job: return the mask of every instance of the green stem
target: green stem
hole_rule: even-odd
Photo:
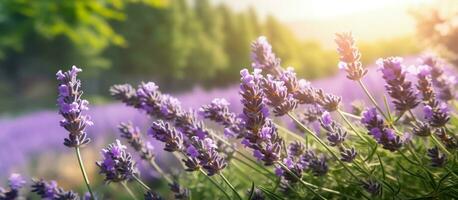
[[[320,198],[321,199],[327,200],[325,199],[327,198],[325,198],[318,193],[307,184],[299,177],[295,174],[289,170],[290,169],[283,164],[284,163],[278,162],[276,163],[279,165],[291,175],[295,178],[303,185],[309,190],[316,196]]]
[[[386,120],[389,120],[382,109],[379,106],[365,85],[361,80],[359,80],[357,81],[366,94],[369,98],[376,108],[383,116]]]
[[[356,129],[346,117],[343,112],[339,109],[337,111],[346,123],[353,131],[357,136],[365,142],[369,144],[370,144],[370,142],[360,134],[359,133]]]
[[[125,182],[121,182],[121,184],[129,194],[134,200],[138,200],[138,199],[135,195],[130,189]]]
[[[359,120],[361,120],[362,117],[349,113],[344,111],[340,110],[341,113],[346,116]]]
[[[210,177],[201,169],[198,170],[202,173],[200,174],[202,174],[216,186],[229,200],[231,199],[230,195],[222,188],[220,184],[216,182]]]
[[[147,191],[152,191],[150,187],[148,186],[135,175],[133,175],[133,178]]]
[[[431,134],[431,137],[434,143],[436,143],[436,145],[438,145],[440,149],[450,157],[452,155],[446,148],[436,137],[434,134]]]
[[[234,187],[227,179],[222,173],[221,171],[220,173],[217,174],[224,180],[224,181],[232,190],[237,196],[240,200],[244,200],[243,199],[240,195],[236,190]]]
[[[173,183],[173,182],[169,176],[168,178],[168,176],[160,167],[155,161],[154,158],[150,160],[150,163],[157,172],[166,179],[167,182],[172,183]]]
[[[251,165],[245,161],[239,158],[235,157],[234,158],[233,156],[234,160],[236,160],[241,163],[249,167],[254,170],[260,174],[261,174],[272,180],[275,180],[272,177],[264,173],[257,168]],[[275,174],[271,172],[269,171],[268,170],[269,174],[273,175]]]
[[[288,116],[303,129],[307,132],[325,148],[339,163],[343,166],[345,170],[347,170],[350,174],[352,176],[357,180],[361,182],[361,180],[347,167],[343,161],[341,161],[337,155],[317,136],[310,130],[297,119],[293,114],[289,113],[288,112]]]
[[[79,166],[81,170],[86,186],[90,194],[91,198],[91,199],[95,200],[95,197],[90,186],[89,180],[86,172],[82,158],[79,147],[75,147],[77,159],[78,159]]]
[[[217,139],[230,147],[236,152],[244,158],[253,163],[267,172],[271,173],[270,172],[270,171],[256,161],[252,159],[236,148],[233,147],[233,145],[224,139],[222,138],[218,135],[210,131],[210,135],[211,135]]]

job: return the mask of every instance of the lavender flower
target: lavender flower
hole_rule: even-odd
[[[77,78],[77,74],[82,71],[82,70],[73,65],[72,69],[66,72],[58,71],[56,75],[59,83],[58,89],[59,93],[57,101],[59,108],[59,112],[64,118],[59,124],[66,129],[69,133],[69,137],[64,139],[64,145],[68,147],[79,147],[85,145],[90,142],[90,139],[88,138],[85,130],[87,126],[93,125],[93,123],[88,115],[82,114],[82,111],[88,110],[88,101],[80,98],[83,93],[81,89],[81,82]]]
[[[12,174],[11,174],[8,180],[10,189],[13,190],[18,190],[22,188],[26,183],[26,182],[23,177],[20,174],[14,173]]]
[[[448,112],[447,105],[438,101],[434,92],[431,75],[433,70],[427,65],[423,65],[418,67],[416,73],[418,80],[417,87],[421,94],[422,94],[422,98],[424,106],[423,110],[425,115],[425,118],[431,126],[436,127],[440,127],[444,126],[451,119]]]
[[[363,69],[360,59],[361,58],[361,54],[356,46],[354,39],[351,33],[343,33],[339,34],[336,34],[336,38],[335,41],[338,46],[337,50],[340,56],[340,60],[339,67],[347,72],[347,78],[351,80],[359,80],[367,73],[367,69]]]
[[[357,154],[356,150],[353,147],[349,149],[347,148],[342,147],[340,150],[341,159],[342,161],[351,163],[356,158]]]
[[[347,132],[335,122],[333,121],[329,112],[324,112],[320,120],[321,127],[326,130],[327,134],[327,138],[331,146],[339,146],[344,142],[347,135]]]
[[[331,112],[336,111],[339,107],[340,103],[342,99],[341,97],[333,95],[334,94],[325,93],[322,89],[318,90],[316,94],[317,94],[318,99],[317,103],[325,109],[326,111]]]
[[[400,137],[395,134],[394,130],[390,129],[385,124],[383,119],[377,112],[376,108],[370,108],[363,112],[363,117],[361,121],[366,127],[369,131],[369,134],[373,136],[376,141],[380,144],[382,144],[385,149],[392,151],[396,151],[402,146],[403,142]]]
[[[431,158],[431,166],[434,167],[443,167],[445,165],[446,161],[446,156],[444,154],[440,153],[438,148],[436,147],[429,149],[428,150],[427,156]]]
[[[381,193],[382,192],[380,183],[377,182],[373,180],[369,180],[367,181],[363,181],[363,188],[373,196],[379,196]]]
[[[316,176],[322,176],[326,174],[328,172],[329,168],[327,164],[327,161],[325,156],[321,155],[322,156],[317,156],[313,151],[309,150],[301,157],[301,161],[307,168],[311,170],[312,173]]]
[[[131,154],[125,151],[127,147],[121,144],[120,140],[116,140],[116,143],[112,143],[106,148],[102,150],[103,160],[95,163],[100,168],[100,172],[104,177],[106,183],[114,182],[118,182],[131,180],[131,179],[138,174],[138,169],[136,168],[136,164],[133,160]]]
[[[309,82],[303,79],[302,79],[298,81],[298,90],[293,94],[294,98],[298,101],[299,104],[316,104],[318,100],[317,90],[311,86]]]
[[[12,174],[11,174],[8,180],[9,188],[9,190],[6,190],[0,187],[0,199],[5,200],[13,200],[19,198],[19,191],[26,183],[26,182],[20,174],[14,173]]]
[[[153,123],[152,127],[148,130],[148,135],[150,135],[156,139],[160,141],[165,143],[165,147],[164,150],[171,152],[183,150],[183,137],[182,133],[178,131],[173,127],[169,124],[161,120],[156,121],[158,122],[153,122]]]
[[[386,83],[385,87],[389,95],[393,98],[393,102],[396,110],[402,113],[411,109],[415,108],[419,103],[416,97],[417,93],[413,90],[411,82],[406,80],[406,73],[403,69],[402,63],[402,58],[396,57],[389,57],[384,59],[380,59],[377,61]]]
[[[238,117],[237,117],[235,113],[229,111],[229,102],[226,101],[228,100],[216,98],[208,105],[203,105],[199,110],[200,113],[204,118],[212,120],[224,126],[224,134],[228,137],[240,136],[239,134],[243,131],[243,121]]]
[[[438,90],[438,95],[439,99],[443,101],[447,101],[452,100],[456,98],[455,96],[454,87],[456,83],[455,77],[453,76],[448,76],[444,73],[443,66],[443,62],[436,57],[431,55],[424,57],[423,60],[423,64],[431,67],[431,74],[433,82],[433,84]]]
[[[266,104],[274,108],[273,112],[274,112],[276,116],[281,116],[286,114],[292,110],[297,107],[297,103],[292,94],[288,92],[288,88],[283,84],[286,82],[275,80],[273,76],[267,74],[267,78],[262,79],[262,84],[263,92],[267,101],[266,100]]]
[[[278,69],[280,66],[280,59],[275,56],[275,55],[272,51],[272,47],[268,42],[266,37],[262,36],[258,38],[251,44],[251,53],[252,67],[256,69],[261,69],[266,71],[272,74],[274,74],[278,73]]]
[[[190,191],[188,189],[184,188],[183,188],[176,182],[172,182],[174,183],[169,184],[170,189],[174,194],[174,198],[177,200],[186,200],[190,199]]]
[[[62,188],[58,186],[57,182],[55,181],[48,182],[42,179],[38,180],[33,178],[32,191],[33,192],[39,195],[42,199],[61,200],[79,200],[79,198],[78,194],[70,190],[71,191],[66,191]]]
[[[163,200],[163,198],[159,195],[156,193],[148,191],[149,192],[146,192],[144,196],[144,200]]]
[[[242,104],[244,105],[243,116],[246,131],[242,143],[247,147],[253,149],[253,155],[258,159],[264,161],[264,165],[271,165],[280,159],[280,155],[282,139],[278,136],[276,128],[272,122],[267,118],[269,113],[265,104],[264,103],[264,95],[260,86],[262,79],[261,70],[255,69],[251,75],[245,68],[241,72],[241,76],[240,93],[242,97]]]
[[[413,129],[413,134],[418,135],[416,136],[426,137],[431,135],[432,128],[431,127],[428,123],[420,122],[416,123],[416,124]]]
[[[207,175],[211,176],[218,173],[222,170],[227,166],[225,159],[218,154],[216,143],[212,139],[208,138],[202,139],[196,136],[190,138],[190,144],[187,150],[188,155],[192,158],[196,158],[199,160],[199,164],[207,171]]]
[[[139,99],[135,90],[131,85],[127,84],[123,84],[119,85],[113,85],[110,89],[110,91],[111,95],[117,99],[121,100],[124,103],[129,106],[132,106],[136,108],[140,108],[141,105],[140,104]]]
[[[154,159],[155,155],[153,151],[153,146],[148,142],[145,143],[141,135],[139,128],[134,126],[131,122],[127,122],[129,123],[121,123],[118,127],[118,128],[121,133],[121,137],[125,138],[133,149],[138,152],[140,156],[143,160],[150,161]]]
[[[447,148],[452,149],[458,148],[458,142],[455,137],[451,136],[447,134],[447,130],[444,128],[440,128],[436,129],[435,133],[439,138],[441,141]]]
[[[301,122],[306,123],[311,123],[319,120],[323,113],[323,111],[319,106],[313,105],[315,106],[309,106],[305,107],[304,111],[300,113],[299,114],[298,116]],[[298,128],[299,130],[301,129],[299,128]]]
[[[343,161],[348,162],[352,162],[356,156],[357,154],[356,150],[353,148],[347,149],[343,144],[347,135],[347,133],[339,124],[332,120],[330,113],[325,111],[322,115],[321,119],[319,120],[322,128],[326,130],[327,134],[327,139],[331,147],[332,146],[337,146],[340,152],[342,162]]]

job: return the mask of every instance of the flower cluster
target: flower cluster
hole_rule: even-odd
[[[434,167],[443,167],[445,165],[446,161],[446,156],[439,152],[438,148],[436,147],[432,147],[434,148],[428,149],[428,153],[427,154],[429,158],[430,156],[431,162],[431,166]]]
[[[253,155],[258,159],[264,161],[264,165],[271,165],[280,159],[280,155],[282,139],[278,135],[277,130],[273,123],[268,118],[269,113],[264,99],[265,97],[261,87],[260,87],[263,77],[261,74],[261,70],[257,69],[251,74],[245,68],[241,72],[240,96],[242,96],[243,112],[243,118],[245,126],[244,138],[242,142],[245,146],[253,149]]]
[[[169,95],[160,93],[158,86],[152,82],[142,83],[138,86],[135,96],[132,92],[131,86],[125,85],[119,85],[111,88],[112,95],[130,106],[143,110],[149,115],[160,120],[152,124],[152,126],[149,130],[149,134],[159,141],[166,143],[166,150],[171,152],[176,151],[184,151],[191,148],[195,148],[199,152],[200,156],[188,157],[184,162],[188,167],[187,171],[195,171],[201,166],[206,169],[208,174],[212,175],[225,168],[226,164],[225,159],[217,152],[217,147],[207,148],[199,148],[201,143],[205,143],[209,141],[214,141],[210,137],[210,133],[204,126],[202,122],[198,120],[195,111],[191,110],[187,111],[183,110],[179,101],[175,98]],[[169,121],[169,124],[161,120]]]
[[[127,122],[129,123],[121,123],[118,127],[118,128],[121,133],[121,137],[125,138],[133,149],[138,152],[140,156],[143,160],[150,161],[154,159],[155,155],[153,151],[155,149],[154,148],[150,142],[144,142],[144,141],[141,135],[139,128],[134,126],[131,122]]]
[[[88,110],[88,101],[80,98],[83,93],[81,89],[81,82],[77,78],[77,74],[82,71],[79,67],[73,66],[71,70],[64,72],[58,71],[56,75],[59,83],[58,88],[58,97],[57,101],[59,108],[59,112],[64,118],[59,124],[66,129],[69,133],[68,138],[65,138],[64,143],[67,147],[79,147],[84,145],[90,142],[90,139],[88,138],[85,130],[87,126],[93,125],[93,123],[88,115],[82,114],[82,111]]]
[[[292,94],[288,92],[288,87],[284,84],[289,82],[276,80],[273,76],[269,74],[267,78],[263,78],[261,83],[266,100],[266,104],[273,108],[273,113],[277,116],[281,116],[286,114],[292,110],[297,107],[297,101],[294,99]]]
[[[34,179],[33,181],[32,188],[32,192],[36,193],[38,195],[43,199],[58,200],[78,200],[80,199],[78,194],[70,190],[71,191],[65,191],[63,188],[59,187],[56,181],[52,181],[48,182],[42,179],[38,180]]]
[[[434,86],[438,89],[438,97],[443,101],[447,101],[452,100],[456,98],[455,93],[455,87],[456,81],[454,76],[448,76],[444,73],[442,61],[437,58],[437,57],[431,55],[427,56],[423,59],[423,64],[428,66],[431,67],[431,74]]]
[[[304,171],[311,171],[313,175],[318,176],[325,175],[328,171],[328,167],[325,156],[317,156],[313,150],[308,149],[301,143],[296,141],[289,144],[288,146],[286,158],[283,159],[282,162],[294,175],[298,177],[302,177]],[[275,171],[277,176],[282,176],[287,182],[294,183],[298,181],[292,174],[286,173],[284,169],[278,166]]]
[[[177,200],[186,200],[190,199],[190,191],[187,189],[180,186],[177,182],[172,182],[174,183],[169,184],[170,189],[174,194],[174,198]]]
[[[95,163],[100,169],[100,174],[104,175],[105,181],[106,183],[114,182],[118,182],[131,180],[135,176],[138,174],[138,169],[136,168],[136,164],[133,159],[130,153],[125,151],[127,147],[121,144],[120,140],[116,140],[116,143],[112,143],[106,148],[102,150],[103,160]]]
[[[343,144],[346,138],[347,134],[347,132],[338,124],[334,121],[333,121],[331,116],[330,113],[325,111],[322,115],[321,119],[319,120],[322,128],[326,131],[327,135],[327,139],[331,147],[332,146],[338,147],[341,156],[341,160],[347,162],[352,162],[355,158],[357,155],[356,149],[352,147],[350,148],[345,147]]]
[[[403,67],[402,62],[402,58],[398,57],[389,57],[384,59],[380,59],[377,61],[386,83],[385,87],[389,95],[393,98],[393,102],[395,109],[401,113],[412,109],[416,107],[419,103],[416,96],[416,92],[413,90],[412,83],[406,80],[406,73]]]
[[[273,74],[279,74],[280,72],[278,71],[280,66],[280,59],[276,57],[272,50],[272,46],[268,43],[267,38],[263,36],[262,36],[258,38],[251,44],[251,53],[252,67],[256,69],[261,69]]]
[[[215,98],[210,104],[201,106],[199,112],[204,118],[209,119],[218,123],[224,126],[224,132],[225,136],[230,137],[240,137],[239,133],[241,133],[243,129],[243,120],[237,117],[235,113],[229,111],[229,103],[226,99]]]
[[[363,117],[361,120],[362,124],[369,130],[369,133],[378,143],[383,145],[383,148],[387,149],[391,151],[396,151],[402,146],[403,142],[400,137],[396,135],[394,130],[388,127],[385,123],[383,119],[377,112],[376,108],[370,108],[363,112]]]
[[[26,182],[20,174],[14,173],[13,174],[12,173],[8,179],[8,182],[9,190],[3,189],[5,188],[0,187],[0,199],[5,200],[13,200],[19,198],[19,191],[26,183]]]
[[[335,41],[338,47],[337,50],[339,54],[340,63],[339,64],[339,68],[345,70],[347,73],[347,78],[351,80],[359,80],[367,74],[367,69],[363,69],[362,64],[360,60],[361,54],[356,46],[355,41],[351,33],[341,33],[336,35]]]

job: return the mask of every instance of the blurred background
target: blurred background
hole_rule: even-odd
[[[81,76],[85,98],[89,99],[93,108],[89,114],[93,116],[95,124],[88,132],[95,139],[93,145],[85,150],[88,162],[92,162],[99,158],[97,150],[119,135],[115,128],[120,121],[134,121],[145,129],[148,121],[142,114],[114,102],[108,92],[109,86],[119,83],[129,83],[136,85],[142,81],[154,81],[166,92],[175,94],[183,100],[184,106],[196,108],[216,97],[227,97],[236,110],[238,102],[237,85],[240,69],[250,66],[249,54],[251,41],[261,35],[266,36],[272,45],[274,51],[282,60],[283,66],[293,66],[299,75],[336,93],[345,93],[340,80],[344,81],[337,68],[338,58],[333,40],[336,32],[351,31],[357,40],[365,66],[372,66],[376,58],[390,56],[404,56],[414,64],[417,57],[425,52],[435,52],[454,64],[458,63],[458,2],[451,0],[391,0],[379,1],[357,0],[291,0],[287,1],[267,0],[101,0],[97,1],[5,0],[0,2],[0,169],[0,181],[11,172],[20,172],[27,175],[42,176],[59,179],[67,184],[79,179],[79,172],[68,166],[75,166],[73,157],[58,156],[73,153],[62,147],[62,142],[65,132],[58,124],[59,118],[55,104],[57,96],[55,74],[58,69],[69,69],[73,64],[83,69]],[[65,166],[61,172],[49,169],[44,164],[51,162]],[[371,87],[384,89],[374,81]],[[347,99],[359,98],[357,93]],[[96,173],[96,169],[92,167],[91,173]],[[163,152],[159,145],[158,152]]]

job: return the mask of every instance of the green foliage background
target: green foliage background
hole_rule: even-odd
[[[8,0],[0,2],[0,92],[5,98],[0,99],[0,113],[14,113],[54,106],[55,92],[53,74],[59,69],[76,65],[83,68],[85,72],[82,78],[86,84],[85,91],[93,103],[103,103],[108,95],[107,88],[114,83],[127,82],[135,84],[142,80],[154,80],[166,91],[180,91],[198,85],[210,88],[233,84],[239,80],[239,70],[249,66],[249,43],[260,35],[266,35],[285,66],[295,66],[300,76],[311,79],[320,77],[337,72],[337,55],[333,49],[325,49],[316,41],[303,41],[297,38],[288,27],[272,16],[261,19],[253,8],[239,12],[235,12],[225,5],[214,5],[208,0],[172,0],[111,0],[97,1]],[[414,38],[406,37],[395,40],[366,44],[362,46],[364,62],[371,63],[377,56],[392,55],[408,55],[419,51]]]

